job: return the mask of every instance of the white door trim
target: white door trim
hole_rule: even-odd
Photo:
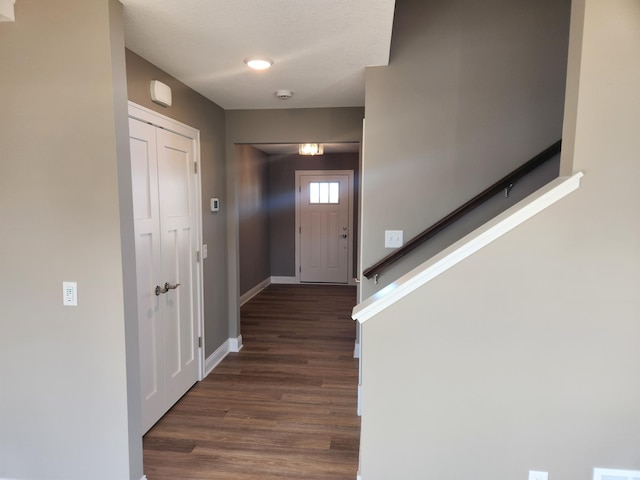
[[[202,201],[200,147],[200,133],[197,129],[130,101],[128,101],[128,113],[129,117],[145,122],[183,136],[191,140],[193,144],[194,162],[197,166],[195,182],[196,212],[196,240],[198,253],[202,251]],[[200,254],[200,261],[196,263],[197,275],[197,283],[195,290],[197,294],[196,313],[198,328],[198,336],[202,338],[201,346],[198,357],[198,379],[202,380],[205,375],[204,369],[205,359],[203,303],[203,278],[202,257]]]
[[[348,271],[348,285],[355,285],[353,267],[353,246],[354,224],[354,193],[355,187],[353,170],[295,170],[295,193],[296,197],[295,206],[295,283],[301,283],[301,277],[300,273],[301,265],[301,244],[300,240],[301,218],[301,176],[310,175],[325,175],[329,176],[334,175],[347,175],[349,184],[348,212],[349,216],[349,234],[347,267]]]

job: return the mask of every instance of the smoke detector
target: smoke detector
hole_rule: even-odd
[[[285,100],[291,98],[293,94],[293,92],[289,90],[278,90],[274,93],[276,97],[282,100]]]

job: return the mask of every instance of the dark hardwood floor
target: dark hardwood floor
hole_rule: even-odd
[[[232,353],[203,381],[195,385],[144,437],[144,455],[145,473],[150,480],[207,479],[342,479],[355,480],[358,466],[360,420],[356,413],[357,401],[358,363],[353,357],[356,324],[349,316],[355,303],[355,288],[346,286],[271,285],[240,309],[244,349],[239,353]]]

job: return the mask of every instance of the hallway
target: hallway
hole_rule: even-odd
[[[355,303],[355,288],[347,286],[315,285],[271,285],[240,309],[244,349],[239,353],[232,353],[203,381],[195,385],[144,437],[144,455],[145,473],[149,480],[233,479],[356,479],[361,419],[356,414],[358,373],[358,362],[353,357],[356,324],[349,316]]]

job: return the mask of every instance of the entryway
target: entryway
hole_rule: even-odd
[[[296,213],[298,240],[296,249],[298,268],[301,282],[320,283],[349,283],[352,273],[353,242],[351,236],[353,229],[353,209],[354,171],[296,171]]]

